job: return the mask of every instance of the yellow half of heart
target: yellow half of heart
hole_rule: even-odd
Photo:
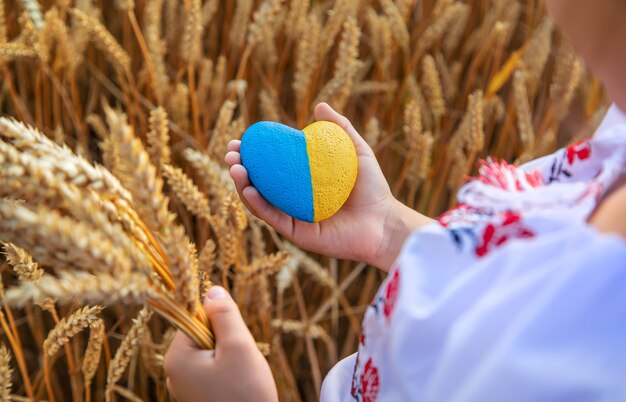
[[[328,218],[338,211],[348,198],[356,182],[358,166],[358,161],[355,148],[347,133],[340,127],[334,123],[325,121],[320,121],[312,124],[303,129],[305,136],[311,174],[314,209],[314,221],[318,222]]]

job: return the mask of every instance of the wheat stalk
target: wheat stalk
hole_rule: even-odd
[[[434,59],[430,54],[424,57],[422,62],[423,86],[426,90],[430,107],[436,123],[438,123],[444,115],[446,110],[445,100],[443,95],[443,91],[436,64]]]
[[[545,18],[530,40],[524,53],[523,60],[523,67],[525,72],[526,80],[530,89],[528,93],[534,95],[540,82],[540,79],[549,57],[552,46],[553,23],[549,18]]]
[[[166,49],[166,45],[162,38],[162,32],[161,28],[162,24],[163,8],[164,0],[154,0],[147,3],[144,13],[145,21],[144,25],[145,39],[148,52],[154,69],[156,94],[158,99],[162,99],[169,83],[169,79],[165,62],[164,57]]]
[[[57,212],[46,207],[30,208],[17,202],[3,199],[0,203],[0,231],[2,235],[2,240],[13,243],[28,250],[40,261],[60,267],[74,267],[78,269],[89,267],[96,271],[105,272],[113,272],[128,271],[131,266],[130,260],[113,245],[110,240],[105,237],[91,226],[67,217],[63,217]]]
[[[577,87],[582,76],[582,64],[573,51],[564,46],[561,51],[556,64],[553,83],[550,88],[550,96],[555,105],[555,117],[557,121],[561,121],[567,112]]]
[[[321,27],[321,23],[318,17],[314,15],[307,16],[303,33],[299,38],[297,48],[296,71],[294,75],[293,88],[297,98],[300,102],[304,103],[308,102],[309,90],[311,83],[312,76],[317,64],[317,56],[318,52]]]
[[[392,49],[393,36],[391,26],[392,20],[379,15],[371,6],[367,11],[367,15],[368,27],[370,31],[371,48],[372,52],[376,57],[376,61],[381,67],[382,71],[387,71],[392,61]]]
[[[513,90],[517,116],[517,122],[520,138],[521,139],[524,153],[530,151],[534,145],[534,133],[528,96],[525,77],[523,71],[517,71],[514,73]]]
[[[417,43],[415,52],[413,56],[414,64],[432,47],[435,42],[441,38],[453,22],[463,18],[463,14],[467,12],[466,5],[456,2],[454,4],[443,7],[443,11],[439,13],[434,13],[436,19],[427,28]]]
[[[209,201],[193,182],[181,169],[168,165],[163,165],[163,171],[164,175],[167,179],[169,185],[171,186],[173,191],[191,212],[200,217],[202,217],[208,221],[211,222],[213,218],[211,212]]]
[[[90,333],[81,368],[84,378],[85,386],[86,388],[90,387],[93,377],[94,377],[100,362],[101,352],[105,337],[105,332],[104,323],[100,318],[90,324]]]
[[[246,38],[247,25],[252,14],[254,3],[252,0],[237,0],[232,24],[230,29],[229,36],[230,41],[233,46],[238,47],[242,46]]]
[[[107,57],[112,64],[118,68],[125,74],[129,74],[131,67],[131,59],[127,52],[122,47],[119,43],[101,23],[100,21],[92,17],[77,9],[72,9],[72,14],[79,25],[89,33],[93,42]]]
[[[284,251],[264,256],[256,259],[247,267],[243,268],[243,273],[239,279],[242,287],[258,281],[262,277],[272,275],[280,270],[285,263],[290,259],[289,254]]]
[[[7,261],[11,266],[22,282],[26,282],[30,281],[35,282],[39,281],[44,274],[44,271],[32,259],[32,258],[25,250],[10,243],[5,243],[4,248]]]
[[[149,376],[153,378],[156,381],[162,381],[164,374],[163,365],[164,357],[160,345],[156,345],[149,330],[143,332],[143,338],[140,345],[140,355],[142,364],[148,372]]]
[[[5,10],[5,5],[4,0],[0,0],[0,43],[2,44],[6,43],[8,39],[7,34],[7,24]]]
[[[52,356],[73,337],[80,332],[85,329],[91,324],[98,319],[97,315],[102,311],[103,307],[99,306],[94,306],[92,307],[86,306],[63,318],[49,333],[43,345],[44,351],[48,356]]]
[[[202,22],[202,26],[204,27],[208,26],[211,21],[215,16],[218,10],[219,0],[207,0],[203,5],[201,10]]]
[[[291,0],[288,14],[285,21],[289,22],[285,25],[286,35],[292,40],[297,40],[303,33],[312,34],[305,29],[305,27],[309,9],[309,1],[305,0]]]
[[[93,190],[80,191],[76,186],[58,179],[51,174],[47,165],[27,154],[21,154],[14,148],[4,143],[0,143],[0,159],[4,159],[4,163],[0,163],[6,173],[4,180],[19,175],[21,179],[20,186],[13,186],[9,185],[0,193],[6,196],[18,197],[33,203],[43,203],[77,219],[98,227],[119,247],[133,260],[137,267],[146,267],[146,260],[130,242],[127,236],[116,223],[120,222],[123,226],[145,243],[149,242],[140,230],[135,226],[130,217],[124,216],[112,202],[102,198]]]
[[[17,43],[4,43],[0,45],[0,60],[4,63],[18,59],[25,58],[31,58],[39,56],[37,50],[29,46],[23,44]]]
[[[135,319],[133,319],[133,324],[126,336],[117,350],[114,357],[109,366],[107,377],[107,389],[106,394],[109,399],[112,387],[120,380],[126,369],[131,359],[137,351],[139,344],[148,322],[153,314],[150,311],[144,308],[139,313]]]
[[[53,8],[46,12],[45,17],[44,25],[39,36],[39,47],[38,45],[39,56],[43,61],[48,63],[53,44],[56,44],[56,55],[53,69],[58,70],[63,67],[67,60],[72,60],[74,51],[73,52],[72,43],[69,37],[69,32],[65,24],[56,8]]]
[[[43,15],[41,11],[41,6],[37,0],[20,0],[29,17],[35,26],[38,30],[42,29],[44,25],[44,20]]]
[[[158,297],[159,289],[153,286],[143,274],[120,274],[114,275],[106,273],[91,274],[78,271],[68,271],[62,270],[58,272],[58,278],[50,275],[43,276],[39,282],[26,282],[19,286],[7,290],[6,299],[9,304],[23,306],[30,302],[40,303],[49,298],[53,298],[61,304],[67,304],[79,301],[83,303],[110,305],[119,302],[131,304],[143,304],[150,300]]]
[[[319,50],[320,58],[325,57],[327,53],[332,47],[336,37],[342,29],[344,23],[348,17],[354,14],[356,2],[350,0],[337,0],[333,8],[329,12],[329,16],[324,26],[320,36],[320,43]]]
[[[201,0],[189,0],[188,2],[189,6],[183,33],[183,39],[181,48],[182,54],[181,52],[182,59],[191,64],[196,64],[201,59],[202,45],[201,37],[203,30],[201,8]]]
[[[471,12],[471,8],[468,4],[460,3],[455,4],[457,8],[454,12],[455,23],[450,26],[446,35],[445,36],[443,46],[447,55],[449,55],[455,51],[462,41],[463,35],[467,27]],[[443,20],[442,19],[440,27],[434,27],[430,33],[431,35],[430,41],[433,37],[435,38],[441,35],[438,31],[447,25],[447,21]],[[427,44],[421,44],[426,50]]]
[[[167,110],[173,121],[185,131],[187,131],[189,127],[189,114],[190,106],[189,102],[190,94],[189,86],[184,83],[178,83],[175,88],[174,92],[167,103]]]
[[[165,164],[170,164],[171,152],[169,146],[170,137],[169,136],[168,117],[164,108],[160,107],[150,111],[150,130],[147,135],[146,138],[149,145],[149,152],[152,161],[155,166],[160,167]]]
[[[156,176],[156,169],[150,162],[149,157],[139,139],[135,138],[132,128],[127,123],[125,115],[117,113],[112,110],[107,110],[107,119],[110,129],[114,148],[123,162],[120,168],[124,174],[122,178],[128,180],[125,187],[133,190],[134,203],[139,213],[146,221],[150,229],[166,237],[173,218],[168,211],[168,202],[162,191],[162,181]]]
[[[131,197],[128,191],[122,187],[118,179],[100,166],[91,164],[84,159],[74,154],[71,150],[64,146],[59,146],[35,129],[13,119],[0,118],[0,139],[13,146],[21,152],[40,158],[45,157],[46,163],[50,164],[50,168],[54,169],[54,175],[58,178],[71,183],[77,186],[92,189],[104,195],[120,199],[131,203]]]
[[[422,181],[427,177],[428,172],[431,162],[431,155],[434,138],[430,132],[423,132],[420,109],[416,102],[412,101],[405,107],[405,115],[404,119],[405,123],[404,129],[409,151],[409,155],[407,159],[411,164],[408,168],[408,174],[412,182],[416,185]]]
[[[344,24],[342,36],[339,47],[339,56],[336,62],[334,76],[319,93],[314,103],[316,104],[323,101],[329,101],[337,110],[342,111],[349,98],[355,79],[357,73],[361,65],[358,59],[358,50],[361,36],[361,32],[353,17],[349,17]]]
[[[467,143],[469,151],[475,154],[483,149],[485,145],[484,142],[484,129],[483,131],[484,120],[483,115],[484,111],[483,96],[482,91],[477,91],[469,96],[468,104],[469,103],[470,124],[469,137]]]
[[[284,0],[265,0],[257,11],[253,14],[253,21],[249,28],[246,40],[247,42],[247,46],[252,47],[268,39],[273,31],[274,24],[276,24],[281,7]]]
[[[12,369],[10,365],[11,360],[11,356],[9,351],[3,343],[0,347],[0,401],[5,402],[9,402],[13,399],[11,394],[12,384]]]
[[[402,13],[398,8],[396,4],[390,0],[382,0],[381,3],[383,9],[389,20],[389,26],[393,35],[400,46],[407,55],[409,51],[410,41],[409,32]]]
[[[127,12],[135,8],[135,5],[134,0],[115,0],[115,3],[116,7],[122,11]]]

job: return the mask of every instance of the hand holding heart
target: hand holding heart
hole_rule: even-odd
[[[241,161],[252,184],[269,203],[295,219],[310,222],[318,222],[333,216],[346,201],[352,190],[357,176],[358,161],[354,145],[348,134],[337,124],[327,121],[318,121],[300,130],[275,122],[264,121],[253,124],[243,134],[240,147]]]
[[[358,171],[355,185],[348,199],[338,212],[329,218],[320,222],[312,223],[294,219],[269,203],[252,184],[247,171],[241,163],[240,141],[230,141],[225,159],[230,166],[230,173],[242,200],[255,215],[266,222],[297,245],[305,249],[338,258],[362,261],[386,270],[393,261],[407,233],[401,233],[401,240],[398,236],[400,227],[409,226],[413,228],[428,220],[412,210],[409,220],[407,209],[394,198],[372,150],[354,128],[348,119],[334,111],[329,105],[322,103],[315,108],[315,116],[318,121],[329,121],[338,125],[347,133],[354,145],[358,161]]]

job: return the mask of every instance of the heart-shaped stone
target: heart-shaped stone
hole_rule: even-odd
[[[353,144],[347,133],[333,122],[319,121],[308,126],[302,130],[297,130],[276,122],[259,122],[249,127],[243,135],[240,150],[243,166],[247,169],[250,180],[264,198],[270,203],[294,218],[309,222],[317,222],[328,218],[337,212],[348,198],[356,181],[358,165],[357,155]]]

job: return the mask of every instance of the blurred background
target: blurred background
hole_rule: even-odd
[[[0,107],[2,114],[36,127],[58,144],[64,144],[86,159],[106,166],[126,187],[138,185],[127,177],[105,113],[106,104],[126,115],[135,137],[140,139],[169,200],[169,208],[190,239],[199,259],[197,275],[201,293],[210,281],[224,286],[234,294],[252,331],[272,366],[282,401],[317,401],[323,376],[340,359],[356,351],[361,318],[385,274],[362,263],[325,258],[299,250],[245,211],[234,191],[223,161],[226,144],[258,120],[275,120],[300,129],[312,122],[314,104],[324,100],[349,118],[375,152],[396,198],[433,218],[456,204],[454,195],[467,176],[474,174],[479,160],[489,156],[520,164],[590,135],[608,106],[601,86],[561,38],[538,0],[224,0],[0,0]],[[127,335],[140,308],[114,302],[101,313],[103,354],[95,363],[91,380],[86,380],[83,364],[90,331],[76,332],[51,362],[51,386],[58,401],[109,400],[169,400],[163,378],[162,359],[174,329],[156,314],[149,321],[113,385],[107,374],[113,355]],[[10,392],[15,400],[46,399],[42,382],[43,342],[59,321],[84,305],[79,301],[58,304],[4,309],[14,323],[11,342],[14,368]],[[176,166],[202,196],[182,190],[165,166]],[[2,263],[5,288],[22,280],[8,260]],[[206,198],[208,206],[193,203]]]

